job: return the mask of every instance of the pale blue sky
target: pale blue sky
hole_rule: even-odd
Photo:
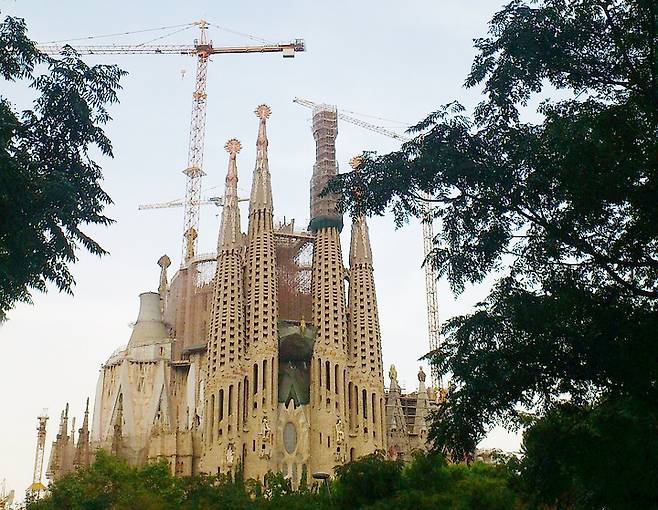
[[[273,112],[268,125],[270,162],[276,217],[294,217],[302,227],[308,220],[308,188],[314,157],[309,111],[291,102],[294,96],[338,105],[342,109],[413,123],[440,105],[456,99],[471,107],[479,100],[479,90],[466,91],[462,85],[474,55],[471,39],[484,35],[489,18],[502,4],[501,0],[433,1],[234,2],[114,1],[0,1],[0,14],[26,17],[31,39],[46,41],[182,24],[204,18],[213,23],[275,42],[303,37],[309,50],[294,59],[282,59],[280,55],[236,55],[215,57],[209,66],[204,195],[221,195],[227,162],[223,144],[233,136],[244,144],[238,159],[241,190],[249,190],[254,161],[257,120],[252,111],[259,103],[268,102]],[[139,203],[169,201],[183,196],[192,90],[194,85],[195,58],[151,55],[147,56],[84,57],[90,63],[116,63],[129,72],[107,130],[115,149],[115,160],[102,160],[106,190],[115,202],[106,212],[118,222],[109,228],[87,229],[112,254],[101,259],[82,253],[74,269],[77,284],[74,297],[58,294],[35,295],[34,306],[18,305],[0,331],[3,365],[0,377],[3,410],[0,425],[0,476],[21,494],[30,481],[34,456],[36,416],[43,408],[49,408],[48,448],[56,433],[59,413],[68,400],[73,414],[80,416],[87,396],[93,397],[99,367],[113,350],[127,342],[137,311],[137,293],[157,288],[157,259],[166,252],[177,266],[181,257],[182,209],[136,211]],[[370,220],[385,365],[396,364],[402,384],[412,390],[416,385],[417,360],[427,349],[427,342],[421,234],[417,223],[396,231],[390,217]],[[350,158],[363,150],[389,151],[399,146],[396,141],[341,122],[337,144],[339,165],[346,169]],[[443,280],[439,285],[440,315],[444,319],[467,311],[486,294],[484,287],[472,288],[456,300]],[[200,251],[212,251],[216,242],[218,223],[215,209],[206,206],[201,216]],[[246,44],[253,42],[212,28],[210,34],[215,45]],[[515,438],[496,432],[486,443],[509,449],[517,447]],[[190,29],[161,42],[188,44],[197,34]],[[6,87],[10,98],[21,103],[30,97],[24,90]],[[148,34],[106,41],[143,42],[160,34]],[[348,247],[349,229],[345,229],[343,243]]]

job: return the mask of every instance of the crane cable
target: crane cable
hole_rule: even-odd
[[[186,25],[184,27],[155,38],[138,44],[135,46],[140,47],[168,37],[181,32],[188,30],[194,26],[192,25]]]
[[[271,41],[254,36],[250,34],[245,33],[234,30],[212,23],[207,24],[223,31],[227,32],[247,38],[256,42],[260,42],[262,44],[276,44]]]
[[[357,112],[341,109],[338,110],[341,112],[354,115],[358,117],[365,117],[392,123],[397,124],[401,127],[411,127],[413,124],[406,122],[399,121],[391,119],[370,115],[363,113]],[[383,127],[382,125],[377,127]]]
[[[114,37],[118,36],[131,35],[141,33],[151,32],[170,29],[175,28],[196,26],[196,22],[192,22],[194,23],[190,23],[154,28],[144,29],[140,30],[108,34],[67,39],[59,40],[47,41],[41,44],[50,44],[66,42],[70,42],[94,39],[109,37]]]

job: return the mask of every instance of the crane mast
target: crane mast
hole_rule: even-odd
[[[437,282],[437,275],[434,267],[429,261],[429,256],[432,250],[434,235],[431,199],[430,195],[421,191],[420,196],[423,201],[422,208],[422,226],[426,298],[429,344],[429,352],[437,352],[440,346],[440,320],[438,308]],[[410,138],[382,127],[367,122],[337,110],[338,118],[352,124],[363,128],[406,143]],[[434,387],[441,388],[442,382],[437,369],[431,364],[431,382]],[[292,101],[310,109],[318,105],[313,101],[296,97]]]
[[[201,32],[197,47],[197,61],[195,89],[193,96],[193,104],[191,116],[188,158],[188,165],[183,173],[187,176],[186,183],[184,218],[184,228],[183,233],[185,240],[182,260],[187,261],[194,256],[197,246],[199,215],[201,195],[201,181],[204,174],[202,169],[205,137],[206,107],[207,100],[206,87],[208,58],[211,47],[207,41],[207,23],[202,20],[200,27]]]
[[[200,206],[203,202],[201,198],[201,182],[204,175],[203,166],[207,95],[206,90],[208,62],[210,57],[215,54],[282,53],[284,58],[294,57],[296,52],[306,51],[303,39],[295,39],[290,42],[243,46],[214,47],[207,37],[207,30],[210,24],[204,20],[189,24],[199,26],[200,34],[194,45],[86,45],[76,46],[75,50],[80,54],[95,55],[151,54],[197,55],[196,77],[190,126],[187,166],[183,172],[186,177],[186,184],[184,204],[183,252],[182,259],[184,264],[193,257],[197,250],[197,243]],[[64,46],[60,44],[38,44],[38,49],[44,53],[52,55],[62,54]]]
[[[46,430],[46,422],[49,420],[45,409],[39,417],[38,415],[37,439],[35,459],[32,484],[28,488],[26,492],[36,499],[42,496],[46,489],[42,482],[43,466],[45,452]]]

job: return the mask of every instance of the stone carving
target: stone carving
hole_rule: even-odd
[[[335,440],[336,448],[334,454],[334,460],[339,463],[345,462],[345,455],[344,440],[345,438],[343,421],[339,418],[335,425]]]
[[[345,435],[344,432],[344,428],[342,419],[338,419],[335,426],[335,440],[337,445],[341,445],[344,443],[344,439]]]
[[[259,457],[267,459],[271,458],[272,440],[272,433],[267,416],[264,416],[262,419],[261,426],[259,434],[261,438],[260,440],[261,446],[259,453]]]
[[[395,367],[396,366],[392,364],[389,370],[389,378],[392,382],[393,380],[397,381],[397,371]]]
[[[419,381],[421,382],[425,382],[426,378],[426,375],[422,367],[419,367],[418,378]]]
[[[226,463],[227,467],[231,468],[233,466],[235,453],[234,455],[234,447],[233,443],[229,443],[227,446],[226,453]]]

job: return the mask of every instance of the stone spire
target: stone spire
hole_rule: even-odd
[[[251,215],[253,211],[260,210],[266,210],[271,212],[273,209],[272,203],[271,182],[268,160],[268,143],[266,127],[266,122],[271,114],[271,110],[268,105],[262,104],[254,111],[259,119],[259,127],[257,141],[257,150],[256,161],[250,198],[250,205],[249,210]]]
[[[381,392],[377,397],[383,397],[383,371],[381,353],[381,337],[373,270],[372,253],[367,223],[363,215],[353,217],[349,258],[350,266],[349,303],[349,354],[350,362],[380,388]],[[351,159],[350,164],[357,172],[362,159],[358,156]]]
[[[68,429],[68,419],[69,405],[67,401],[65,408],[65,409],[62,413],[60,423],[60,427],[58,436],[65,437],[67,437]]]
[[[240,215],[237,197],[237,186],[238,178],[236,157],[241,148],[240,141],[231,138],[224,146],[229,154],[229,160],[224,197],[224,204],[218,241],[218,258],[212,302],[208,340],[208,354],[209,384],[213,379],[216,370],[234,369],[239,363],[244,349],[243,308],[242,234],[240,228]]]
[[[204,438],[204,447],[203,469],[208,472],[225,472],[227,468],[225,463],[223,441],[234,441],[239,431],[239,417],[242,413],[238,408],[238,399],[242,390],[242,363],[245,349],[244,308],[243,238],[241,233],[237,191],[238,175],[236,157],[242,146],[237,139],[231,139],[225,145],[229,158],[224,197],[224,204],[218,241],[218,253],[207,340],[207,376],[205,389]]]
[[[367,223],[364,217],[360,215],[353,219],[350,249],[350,267],[366,264],[372,267],[372,254]]]
[[[168,289],[168,283],[167,268],[171,265],[171,261],[169,257],[165,254],[159,258],[157,263],[160,268],[160,275],[159,280],[158,293],[160,296],[160,301],[161,313],[164,313],[165,308],[166,304],[166,296]]]
[[[276,439],[272,434],[263,434],[259,431],[266,430],[275,424],[278,405],[278,307],[276,261],[273,219],[273,205],[267,155],[266,121],[272,112],[267,105],[260,105],[255,112],[259,120],[257,147],[257,156],[250,197],[249,222],[245,255],[246,323],[246,342],[249,361],[245,366],[247,376],[243,382],[247,397],[244,403],[248,410],[250,423],[245,454],[256,457],[253,462],[245,463],[245,477],[262,478],[270,468],[270,458]],[[227,462],[233,464],[235,456],[240,454],[239,448],[227,442],[225,456]],[[252,451],[255,443],[256,451]]]
[[[343,463],[350,458],[349,435],[332,431],[342,430],[347,422],[347,314],[344,285],[346,273],[344,266],[340,240],[340,232],[342,228],[342,216],[336,212],[335,197],[318,197],[330,178],[336,174],[335,145],[337,130],[336,110],[326,105],[313,110],[313,131],[316,142],[316,157],[311,184],[311,221],[308,229],[315,232],[311,284],[313,325],[318,329],[313,351],[311,378],[311,472],[322,471],[331,473],[335,465]]]
[[[233,249],[240,245],[242,240],[242,235],[240,227],[240,213],[238,205],[237,188],[238,178],[236,158],[241,149],[241,143],[236,139],[232,139],[226,142],[225,148],[229,154],[229,159],[228,170],[225,182],[225,190],[221,223],[218,245],[218,252]]]
[[[348,309],[348,363],[350,367],[350,381],[358,391],[351,404],[361,408],[351,410],[351,414],[358,418],[351,422],[357,426],[351,432],[362,438],[358,443],[357,454],[361,456],[386,448],[386,424],[384,406],[384,387],[381,350],[381,338],[373,271],[372,255],[368,227],[364,217],[360,215],[353,217],[349,258],[350,266],[349,302]],[[357,171],[361,159],[357,157],[351,160],[352,167]]]
[[[416,404],[416,412],[414,422],[414,433],[424,439],[427,435],[428,427],[429,399],[425,384],[426,375],[421,366],[418,373],[418,388]]]
[[[49,462],[46,472],[46,477],[51,481],[55,481],[71,471],[72,463],[72,452],[68,426],[69,412],[69,404],[67,403],[61,414],[59,428],[56,439],[52,444]]]
[[[76,448],[73,465],[75,469],[89,466],[91,462],[90,453],[89,415],[89,398],[87,398],[82,427],[79,430],[78,442]]]
[[[401,401],[401,392],[397,378],[397,372],[394,365],[390,365],[389,374],[390,384],[386,402],[387,439],[388,445],[388,452],[390,457],[395,458],[409,451],[409,439],[405,417]]]

